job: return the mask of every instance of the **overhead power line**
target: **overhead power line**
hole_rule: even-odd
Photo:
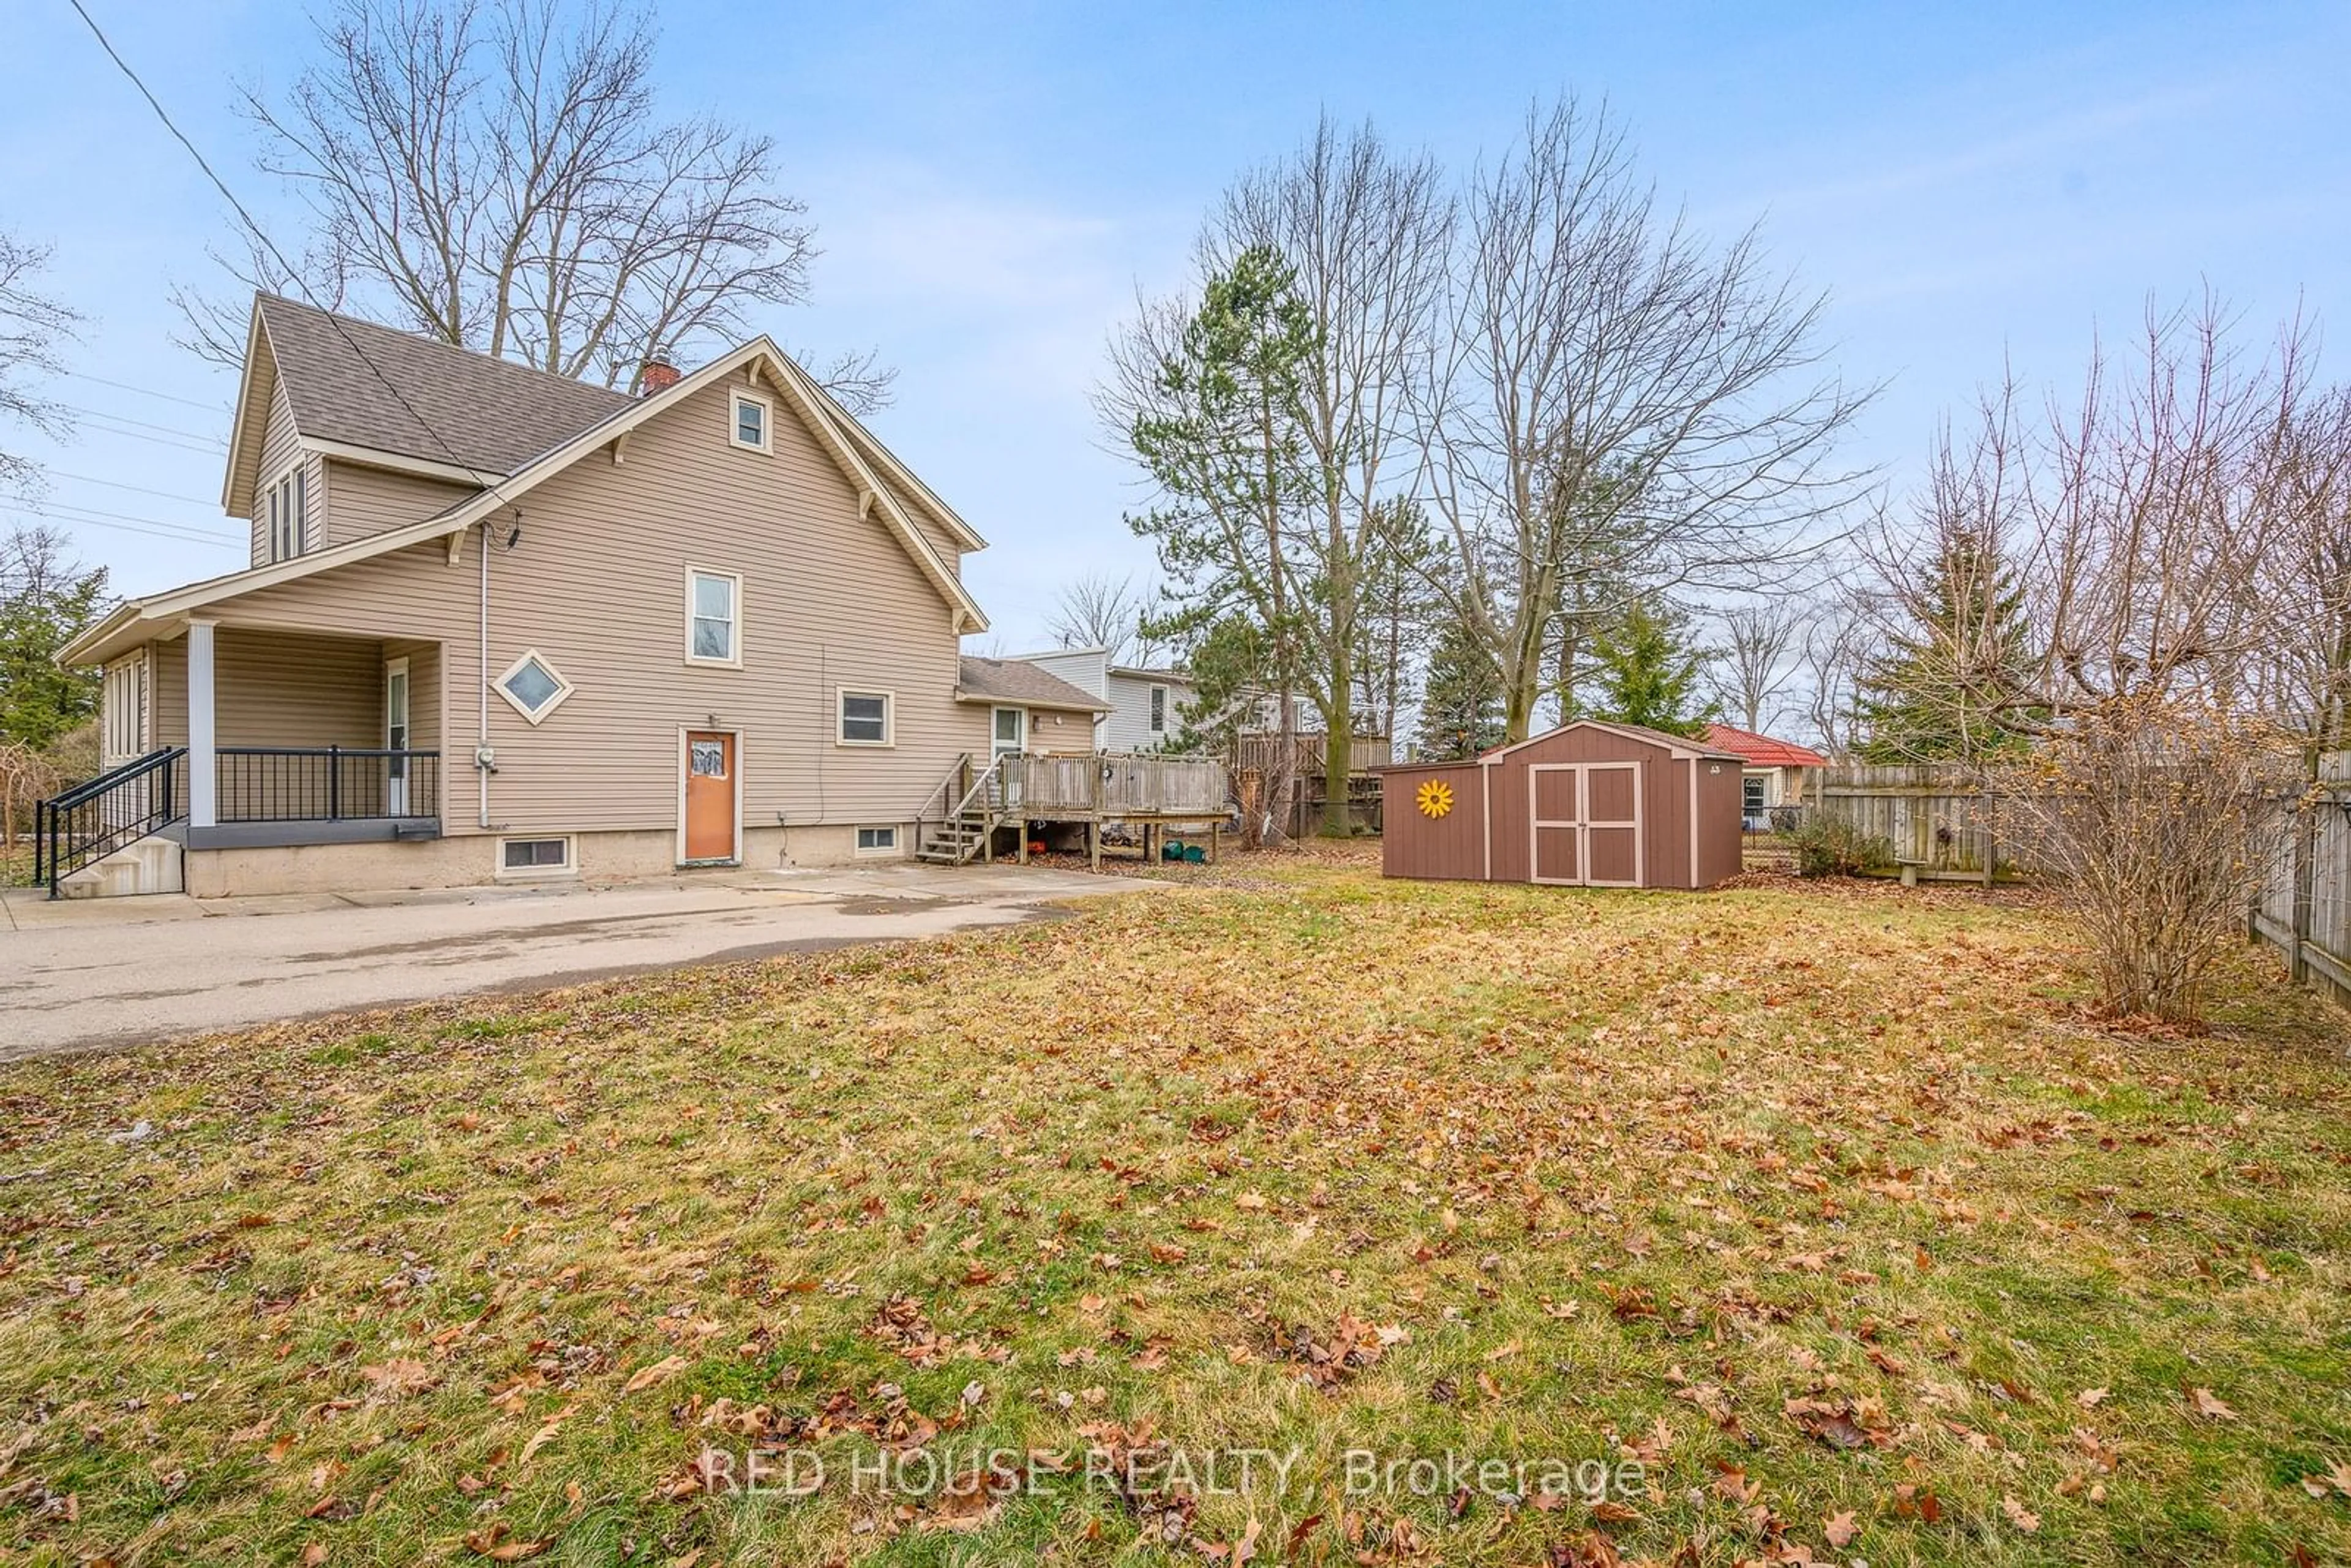
[[[96,476],[68,473],[53,468],[46,468],[42,471],[47,477],[95,485],[207,507],[216,505],[214,499],[163,491]]]
[[[175,403],[215,414],[229,413],[226,403],[207,402],[101,377],[83,371],[68,370],[60,372],[68,378],[161,401]]]
[[[453,465],[465,470],[498,499],[505,499],[495,480],[466,463],[347,330],[339,317],[319,301],[295,267],[172,118],[155,94],[120,53],[81,0],[68,0],[110,59],[140,93],[167,131],[177,141],[230,206],[249,234],[276,260],[284,276],[325,319],[342,341],[419,426],[424,430]]]
[[[178,542],[225,548],[250,542],[213,532],[183,528],[177,525],[149,526],[143,523],[115,521],[95,517],[64,516],[51,510],[26,507],[9,507],[12,516],[33,517],[66,525],[94,527]]]
[[[123,513],[108,509],[85,507],[71,503],[45,499],[37,503],[26,503],[26,508],[52,513],[64,513],[172,529],[196,536],[233,541],[247,538],[243,533],[228,529]]]
[[[88,408],[78,405],[62,403],[57,405],[82,416],[118,423],[169,436],[216,445],[225,451],[225,442],[214,434],[190,431],[138,420],[111,411]]]

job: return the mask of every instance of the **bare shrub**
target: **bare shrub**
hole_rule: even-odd
[[[2076,714],[2031,753],[1991,770],[2004,797],[2004,831],[2022,836],[2025,852],[2053,877],[2089,945],[2104,1006],[2112,1013],[2189,1025],[2199,1021],[2205,982],[2215,960],[2241,938],[2247,902],[2285,819],[2279,806],[2294,789],[2296,757],[2288,738],[2273,726],[2197,700],[2139,696],[2116,699]]]

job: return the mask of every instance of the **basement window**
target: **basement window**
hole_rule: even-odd
[[[856,831],[856,852],[861,855],[876,855],[894,853],[898,846],[898,829],[894,826],[877,826],[873,827],[859,827]]]
[[[504,839],[499,843],[499,872],[501,875],[540,875],[568,873],[572,870],[572,840],[566,836]]]

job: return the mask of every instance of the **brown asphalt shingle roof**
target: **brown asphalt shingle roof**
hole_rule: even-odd
[[[634,402],[624,393],[441,343],[265,293],[256,301],[298,432],[306,436],[505,476]]]
[[[967,655],[960,657],[958,695],[1019,705],[1106,712],[1109,706],[1070,683],[1026,662]]]

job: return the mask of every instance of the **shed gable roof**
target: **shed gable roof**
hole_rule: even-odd
[[[1717,747],[1707,742],[1641,726],[1593,719],[1578,719],[1519,742],[1487,750],[1477,759],[1481,763],[1491,763],[1572,729],[1591,728],[1663,748],[1677,758],[1700,757],[1736,762],[1745,760],[1737,754]]]

